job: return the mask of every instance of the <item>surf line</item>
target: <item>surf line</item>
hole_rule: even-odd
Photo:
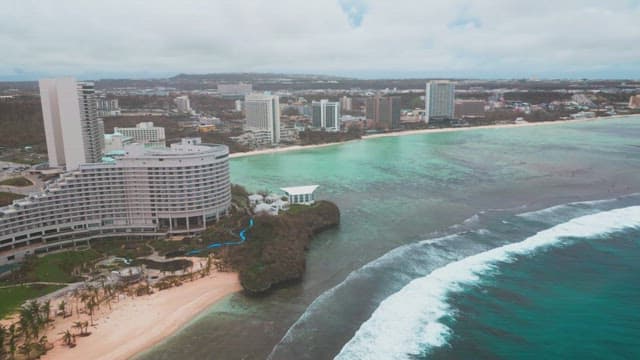
[[[463,286],[478,283],[481,275],[495,268],[499,262],[505,263],[514,261],[518,255],[527,255],[546,247],[563,245],[569,237],[590,238],[626,229],[640,227],[640,206],[631,206],[578,217],[540,232],[520,242],[501,246],[448,264],[435,270],[426,276],[413,280],[400,290],[381,302],[369,319],[362,324],[350,341],[345,344],[335,359],[406,359],[413,355],[420,355],[432,348],[441,346],[447,343],[451,331],[441,320],[451,316],[453,311],[447,301],[449,294],[464,290]]]

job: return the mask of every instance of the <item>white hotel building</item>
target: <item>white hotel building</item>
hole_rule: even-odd
[[[279,144],[280,140],[280,117],[279,96],[264,94],[250,94],[245,97],[245,107],[246,123],[245,130],[252,131],[255,135],[259,143]]]
[[[454,119],[455,103],[455,85],[452,81],[440,80],[438,81],[431,81],[426,84],[425,103],[425,122],[428,123],[432,119]]]
[[[153,122],[142,122],[135,125],[137,126],[132,128],[114,127],[114,133],[118,133],[128,137],[133,138],[134,142],[143,144],[149,147],[165,147],[165,129],[162,127],[156,127]]]
[[[312,104],[313,111],[312,112],[312,124],[315,129],[323,129],[326,131],[330,131],[335,132],[340,131],[340,102],[331,102],[327,100],[322,100],[320,101],[313,101]]]
[[[92,239],[112,237],[141,236],[160,236],[195,233],[205,229],[207,221],[214,220],[227,213],[231,200],[228,158],[229,152],[227,146],[198,144],[184,139],[182,144],[173,144],[169,149],[145,148],[141,145],[126,147],[127,154],[118,158],[106,159],[101,163],[80,165],[76,170],[67,172],[54,182],[49,184],[43,192],[31,194],[26,198],[14,201],[12,205],[0,208],[0,265],[20,260],[26,255],[88,243]]]

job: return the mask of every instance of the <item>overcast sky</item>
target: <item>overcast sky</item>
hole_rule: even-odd
[[[371,78],[397,77],[558,78],[640,78],[640,0],[248,0],[95,0],[0,0],[0,80],[29,79],[45,76],[75,75],[81,78],[170,76],[179,73],[259,72],[316,73]]]

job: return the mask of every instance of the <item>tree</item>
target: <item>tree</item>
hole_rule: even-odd
[[[51,307],[51,302],[52,301],[48,300],[42,305],[41,309],[40,309],[44,316],[44,317],[43,321],[47,323],[51,321],[50,317]]]
[[[0,359],[4,359],[6,352],[4,344],[5,344],[5,340],[8,334],[6,327],[4,325],[0,325]]]
[[[33,343],[29,342],[26,342],[19,346],[18,351],[18,352],[29,360],[31,359],[31,353],[33,349]]]
[[[91,298],[89,294],[90,293],[84,292],[83,291],[80,295],[80,301],[87,310],[87,304],[90,298]]]
[[[209,275],[211,271],[212,259],[210,255],[207,258],[206,266],[205,267],[205,271],[207,275]]]
[[[32,334],[32,322],[33,324],[32,314],[25,306],[19,310],[19,318],[18,322],[20,326],[20,331],[24,337],[26,342],[30,341]]]
[[[63,343],[69,347],[73,347],[74,344],[75,346],[75,338],[73,334],[72,334],[70,330],[66,330],[66,331],[62,333],[63,335],[62,339]]]
[[[79,331],[79,335],[82,335],[84,333],[83,330],[84,326],[83,322],[77,321],[75,321],[72,327],[73,329],[77,329]]]
[[[67,317],[66,316],[66,308],[67,304],[66,301],[62,300],[58,305],[58,312],[62,312],[63,314],[63,318]]]
[[[80,314],[78,304],[81,295],[79,290],[77,288],[73,290],[73,296],[75,301],[76,313],[79,318]]]
[[[90,319],[92,327],[94,325],[93,320],[94,311],[97,305],[97,303],[95,297],[90,297],[90,298],[87,304],[86,305],[89,312]]]
[[[37,343],[32,344],[32,350],[36,350],[37,354],[38,358],[39,357],[47,352],[47,348],[48,340],[47,336],[41,336]]]
[[[9,352],[11,356],[12,359],[14,359],[17,348],[17,344],[18,332],[14,323],[9,328]]]

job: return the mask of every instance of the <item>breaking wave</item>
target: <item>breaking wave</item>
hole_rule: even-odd
[[[432,348],[441,346],[446,344],[451,331],[442,321],[454,313],[447,301],[449,294],[461,291],[467,286],[478,283],[481,275],[495,269],[499,263],[512,262],[519,256],[532,254],[544,248],[563,245],[570,238],[590,238],[630,228],[640,228],[640,206],[631,206],[577,217],[542,231],[518,243],[513,243],[482,252],[450,263],[410,282],[400,290],[383,300],[368,320],[363,323],[352,338],[343,347],[335,359],[405,359],[428,352]]]

